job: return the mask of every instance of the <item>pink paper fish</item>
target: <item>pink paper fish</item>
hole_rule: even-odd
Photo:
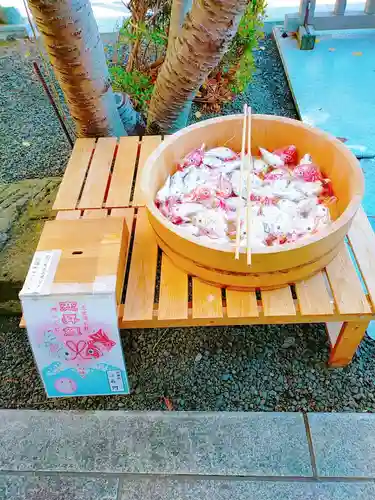
[[[297,178],[302,179],[306,182],[311,182],[322,181],[323,178],[318,166],[314,164],[304,164],[296,167],[293,171],[293,176]]]
[[[216,195],[222,198],[228,198],[232,195],[233,191],[232,183],[230,181],[225,175],[220,175],[217,188],[216,191]]]
[[[191,166],[199,167],[203,162],[205,145],[204,144],[199,148],[195,149],[186,155],[182,161],[177,165],[177,170],[184,170],[184,168]]]

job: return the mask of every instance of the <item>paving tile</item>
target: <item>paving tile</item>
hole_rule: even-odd
[[[115,478],[75,477],[57,476],[19,476],[5,475],[0,477],[0,496],[1,500],[102,500],[116,500],[117,496],[119,479]]]
[[[355,499],[366,500],[373,500],[375,493],[375,483],[346,483],[288,482],[234,480],[203,480],[156,478],[143,479],[125,480],[122,487],[122,491],[119,500],[234,500],[337,500],[351,500]]]
[[[375,414],[357,413],[310,413],[308,417],[310,425],[318,472],[318,476],[353,477],[375,477]]]
[[[0,470],[87,471],[167,474],[266,475],[312,476],[310,460],[302,414],[297,413],[173,412],[127,412],[113,411],[91,412],[23,411],[1,410],[0,415],[1,426],[0,431]]]

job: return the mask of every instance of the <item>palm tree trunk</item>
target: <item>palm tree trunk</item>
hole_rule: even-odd
[[[248,0],[194,0],[192,8],[183,25],[181,35],[177,37],[171,51],[166,59],[158,76],[149,108],[148,125],[149,132],[171,133],[186,125],[189,110],[195,93],[213,68],[216,67],[227,48],[230,41],[236,32],[238,23],[245,9]]]
[[[181,30],[186,14],[191,10],[192,0],[172,0],[172,3],[170,21],[168,39],[167,54],[171,51],[175,40],[180,34]]]
[[[78,137],[90,137],[112,135],[126,135],[124,128],[119,116],[112,90],[102,42],[89,0],[28,0],[34,19],[41,34],[52,65],[57,78],[64,93],[71,115],[75,123]]]

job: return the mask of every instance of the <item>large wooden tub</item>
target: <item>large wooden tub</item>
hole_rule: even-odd
[[[204,121],[186,128],[167,138],[148,159],[142,173],[142,189],[145,195],[150,222],[156,234],[158,244],[174,264],[192,275],[214,284],[242,289],[273,288],[298,281],[312,275],[327,265],[339,251],[362,199],[364,191],[364,181],[362,171],[356,158],[340,141],[325,133],[295,120],[275,116],[253,115],[252,138],[253,155],[259,155],[258,146],[271,150],[290,144],[296,144],[299,153],[310,153],[325,175],[332,180],[333,189],[338,199],[333,216],[335,220],[328,228],[298,243],[272,247],[252,247],[252,266],[247,265],[244,249],[239,260],[234,260],[234,246],[215,244],[214,239],[209,247],[193,237],[189,237],[177,226],[172,224],[159,212],[154,203],[155,195],[170,173],[175,171],[177,162],[188,152],[204,143],[210,148],[224,144],[238,152],[241,148],[242,115],[233,115]]]

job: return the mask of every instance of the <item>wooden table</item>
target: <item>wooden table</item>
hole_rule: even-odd
[[[188,275],[174,266],[168,258],[159,250],[152,230],[149,224],[139,184],[143,167],[148,156],[163,139],[159,135],[140,138],[136,137],[85,139],[77,140],[53,207],[57,219],[124,217],[131,235],[130,239],[122,300],[118,307],[120,328],[176,327],[187,326],[304,323],[325,323],[332,348],[329,363],[333,367],[343,366],[349,363],[364,335],[369,322],[375,318],[375,236],[362,208],[356,217],[345,244],[336,258],[321,272],[309,279],[274,291],[243,292],[215,287]]]

